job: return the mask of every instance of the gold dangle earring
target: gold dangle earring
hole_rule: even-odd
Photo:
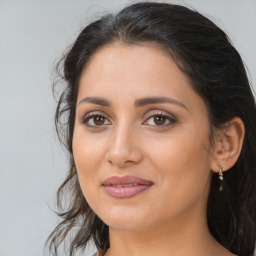
[[[220,192],[223,191],[223,179],[224,181],[223,174],[223,166],[222,168],[221,164],[217,163],[217,165],[219,169],[219,175],[220,185],[219,190]]]

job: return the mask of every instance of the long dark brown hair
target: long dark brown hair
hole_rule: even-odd
[[[57,68],[59,74],[63,81],[58,100],[55,119],[58,136],[69,152],[69,171],[67,177],[58,190],[57,199],[59,210],[58,214],[63,220],[54,230],[49,237],[47,243],[53,255],[58,255],[58,249],[64,240],[72,233],[70,238],[69,255],[72,256],[78,250],[85,248],[91,240],[103,254],[109,247],[109,237],[108,228],[91,209],[83,195],[78,180],[77,173],[73,158],[72,143],[79,80],[82,70],[90,58],[99,48],[117,41],[127,44],[136,44],[146,42],[156,44],[166,51],[188,78],[193,88],[204,100],[208,109],[211,127],[219,127],[234,117],[240,117],[245,126],[245,137],[240,157],[230,171],[224,173],[224,192],[218,190],[219,182],[216,174],[213,173],[207,207],[208,228],[217,241],[231,252],[240,256],[252,256],[255,248],[256,234],[256,109],[255,100],[247,76],[243,61],[225,33],[211,21],[196,11],[179,5],[163,3],[143,2],[128,6],[115,15],[107,15],[85,27],[79,35],[75,42],[59,64]]]

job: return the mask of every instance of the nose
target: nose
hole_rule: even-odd
[[[139,145],[139,141],[134,130],[130,129],[127,127],[123,127],[119,126],[121,127],[116,127],[116,128],[111,137],[108,149],[106,153],[106,158],[109,163],[114,166],[121,168],[123,168],[131,165],[140,163],[142,161],[143,157],[142,151]]]

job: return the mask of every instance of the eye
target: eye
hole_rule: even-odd
[[[100,114],[92,112],[92,113],[87,114],[83,119],[82,122],[84,125],[90,128],[97,128],[102,127],[102,126],[111,124],[106,117]]]
[[[157,113],[159,114],[151,114],[143,124],[146,124],[152,126],[166,127],[171,125],[175,123],[176,123],[176,119],[174,117],[161,113]]]

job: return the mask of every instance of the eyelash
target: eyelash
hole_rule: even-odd
[[[105,121],[106,120],[108,119],[103,115],[96,112],[92,112],[88,114],[82,119],[82,122],[86,127],[95,129],[102,128],[100,127],[104,125],[91,125],[87,123],[93,118],[96,117],[103,117]]]
[[[160,117],[165,118],[165,123],[167,119],[168,123],[169,122],[168,124],[159,125],[155,124],[156,125],[151,125],[149,126],[153,126],[157,127],[157,129],[165,128],[170,126],[176,123],[177,122],[176,118],[173,117],[165,114],[163,112],[159,112],[161,113],[148,114],[146,118],[146,122],[147,121],[151,118]],[[99,113],[95,112],[92,112],[88,114],[82,119],[82,122],[86,127],[96,129],[102,128],[101,127],[106,124],[100,125],[92,125],[88,124],[90,120],[96,117],[103,117],[105,122],[105,120],[108,120],[105,116]],[[143,123],[144,124],[145,120]]]
[[[159,117],[165,118],[165,122],[168,121],[168,124],[158,125],[156,124],[151,126],[155,126],[160,129],[163,128],[165,128],[175,124],[177,122],[176,118],[175,118],[172,116],[166,114],[162,112],[158,112],[160,113],[148,114],[146,117],[146,121],[147,121],[152,118]]]

